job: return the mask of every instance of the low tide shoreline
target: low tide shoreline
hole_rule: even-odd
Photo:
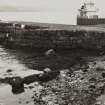
[[[18,23],[13,22],[12,25],[7,26],[8,23],[4,24],[4,23],[0,25],[0,31],[1,53],[0,58],[4,65],[1,70],[4,74],[4,79],[0,78],[0,94],[1,92],[0,99],[3,104],[12,105],[10,104],[19,105],[36,105],[34,104],[41,105],[78,105],[96,105],[99,103],[104,103],[104,99],[103,99],[105,91],[105,54],[104,50],[105,44],[105,31],[104,26],[100,27],[101,26],[77,26],[55,25],[49,24],[45,25],[39,25],[40,23],[35,24],[35,28],[32,24],[26,29],[21,27],[20,23]],[[31,75],[21,78],[20,75],[23,71],[25,73],[29,71],[32,73],[34,72],[30,70],[37,70],[38,74]],[[37,50],[43,48],[47,50],[40,52]],[[26,47],[27,48],[32,49],[27,51]],[[45,68],[48,70],[44,72]],[[5,66],[6,63],[9,66]],[[2,98],[2,96],[5,97],[6,98]],[[102,104],[98,104],[98,105],[102,105]]]

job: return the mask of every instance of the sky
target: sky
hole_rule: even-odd
[[[5,6],[10,7],[14,7],[18,8],[22,7],[25,8],[23,7],[27,8],[38,9],[38,8],[40,9],[51,10],[49,9],[56,10],[64,10],[64,11],[68,9],[69,9],[70,13],[73,9],[80,7],[80,4],[84,2],[82,1],[90,1],[90,0],[4,0],[0,0],[0,4],[1,8],[3,7],[7,7]],[[94,1],[99,7],[100,8],[104,9],[104,5],[105,1],[103,0],[91,0],[91,1]]]
[[[77,9],[80,8],[80,7],[83,2],[83,1],[87,1],[89,0],[0,0],[0,11],[4,12],[11,11],[25,11],[32,12],[30,11],[39,12],[48,12],[53,13],[55,12],[64,14],[63,13],[65,14],[63,15],[70,14],[66,16],[69,16],[71,15],[72,16],[67,18],[71,18],[72,17],[73,19],[73,15],[75,18],[77,14]],[[98,13],[102,15],[101,16],[105,17],[105,1],[103,0],[90,0],[95,2],[97,7],[100,9],[100,13]]]
[[[8,6],[10,9],[10,7],[14,9],[17,8],[15,9],[24,8],[28,10],[29,9],[33,10],[32,9],[36,10],[40,10],[41,12],[41,10],[50,11],[48,10],[52,11],[50,10],[55,11],[55,10],[58,11],[64,11],[69,10],[67,9],[73,10],[73,8],[78,6],[79,2],[80,1],[82,0],[78,0],[78,3],[77,0],[0,0],[0,4],[1,8],[3,8],[5,11],[6,9],[5,10],[6,6],[8,10]]]

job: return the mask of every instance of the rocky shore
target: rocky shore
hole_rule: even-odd
[[[19,26],[20,27],[1,27],[5,29],[0,32],[1,45],[0,54],[0,60],[4,66],[0,66],[0,91],[1,95],[0,96],[0,100],[3,100],[3,103],[8,102],[5,104],[10,105],[12,104],[17,105],[74,105],[104,105],[105,103],[104,98],[105,100],[105,47],[105,31],[104,27],[86,26],[87,27],[77,26],[56,25],[46,24],[41,24],[37,23],[37,28],[35,25],[31,30],[29,26],[27,29],[23,29]],[[7,87],[8,85],[12,88],[4,88],[4,83]],[[7,93],[2,93],[3,89],[7,91]],[[43,47],[45,51],[40,51]],[[5,96],[7,98],[1,98]],[[8,94],[8,89],[10,89],[9,92]],[[4,30],[7,28],[9,30]],[[8,49],[11,47],[13,49]],[[28,50],[26,49],[28,46]],[[7,99],[8,96],[8,101]]]
[[[32,56],[34,59],[27,60],[29,61],[35,61],[30,65],[32,66],[28,66],[26,61],[27,59],[25,57],[24,64],[28,67],[32,69],[32,67],[35,69],[39,70],[39,73],[35,74],[31,74],[23,77],[19,76],[22,72],[15,76],[13,73],[16,70],[7,70],[4,74],[4,79],[0,79],[1,84],[9,84],[12,88],[11,87],[11,92],[15,95],[15,99],[13,98],[14,105],[42,105],[104,105],[105,101],[104,102],[105,84],[105,56],[96,52],[91,51],[77,50],[73,51],[75,50],[70,51],[70,50],[59,52],[60,51],[54,51],[51,54],[52,50],[49,51],[45,52],[44,51],[42,56]],[[17,59],[23,62],[20,58],[21,58],[19,54],[19,59],[17,55]],[[26,99],[25,97],[28,97],[29,95],[30,97]],[[22,56],[26,56],[27,55],[22,55]],[[23,72],[27,72],[29,71],[25,71]],[[17,99],[18,101],[15,100]]]

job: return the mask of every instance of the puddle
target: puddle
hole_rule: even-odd
[[[19,94],[14,94],[11,92],[12,90],[11,86],[6,84],[1,84],[0,87],[0,105],[34,105],[34,102],[32,98],[33,94],[33,91],[37,90],[38,92],[37,88],[33,89],[28,88],[28,85],[27,87],[23,93]]]

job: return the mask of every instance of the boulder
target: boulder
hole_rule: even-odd
[[[9,73],[13,71],[12,69],[8,69],[9,70],[5,71]]]
[[[92,83],[98,81],[94,78],[90,78],[89,80],[90,84],[92,81]]]
[[[45,74],[47,71],[47,73],[53,71],[49,68],[45,68],[44,70]]]
[[[14,94],[18,94],[24,92],[24,86],[23,79],[19,77],[15,77],[11,79],[10,84],[12,87],[12,91]]]
[[[102,75],[103,78],[105,78],[105,72],[103,72]]]
[[[54,49],[50,49],[44,53],[46,54],[44,55],[48,56],[55,55],[55,53]]]

